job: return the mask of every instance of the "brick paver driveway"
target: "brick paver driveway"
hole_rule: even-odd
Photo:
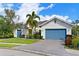
[[[32,44],[26,45],[14,47],[13,49],[20,50],[22,51],[35,53],[43,55],[49,55],[54,56],[52,55],[59,56],[73,56],[73,54],[68,53],[64,48],[63,41],[59,40],[40,40],[42,41]]]

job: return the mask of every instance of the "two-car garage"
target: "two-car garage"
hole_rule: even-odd
[[[43,39],[50,40],[65,40],[67,35],[72,35],[72,30],[71,32],[72,26],[73,25],[67,22],[62,20],[62,19],[55,17],[50,20],[46,22],[44,22],[44,23],[40,25],[41,31],[41,36],[43,36]]]

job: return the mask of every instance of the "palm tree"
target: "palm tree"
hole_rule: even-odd
[[[33,32],[34,27],[35,28],[35,30],[38,25],[38,21],[34,19],[38,18],[40,21],[40,17],[38,15],[37,16],[33,10],[32,14],[27,14],[26,17],[28,17],[26,24],[29,30],[30,29],[31,29],[31,33],[28,34],[32,34]]]

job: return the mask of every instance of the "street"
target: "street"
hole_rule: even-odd
[[[0,49],[0,56],[40,56],[40,55],[27,52],[19,51],[7,49]]]

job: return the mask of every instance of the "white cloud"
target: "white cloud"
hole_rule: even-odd
[[[26,22],[27,18],[26,17],[27,14],[32,13],[32,11],[35,11],[37,15],[38,15],[40,16],[41,20],[41,21],[46,20],[48,20],[52,18],[53,17],[57,17],[62,19],[66,21],[68,20],[70,23],[71,21],[69,18],[69,16],[65,16],[55,15],[49,15],[51,16],[47,15],[45,16],[39,15],[40,12],[41,11],[45,11],[43,10],[49,9],[55,6],[53,5],[55,4],[51,4],[46,7],[41,6],[41,8],[39,3],[26,3],[28,4],[25,3],[23,4],[22,4],[19,10],[15,11],[16,14],[20,16],[20,18],[19,22]],[[0,4],[0,13],[1,15],[5,15],[4,10],[4,8],[2,4]],[[13,5],[14,4],[6,4],[8,9],[10,9]]]
[[[26,3],[22,4],[19,10],[15,10],[15,13],[20,16],[20,22],[25,22],[26,20],[26,15],[30,13],[32,13],[32,11],[35,11],[37,15],[38,13],[39,15],[40,10],[38,9],[40,8],[39,5],[41,4],[35,3],[29,3],[25,4]],[[11,9],[14,5],[15,4],[7,3],[3,3],[5,4],[0,4],[0,15],[5,15],[4,9],[7,8],[7,9]]]
[[[69,20],[69,16],[65,16],[57,15],[53,15],[49,16],[49,15],[44,16],[40,15],[41,21],[45,20],[49,20],[54,17],[56,17],[60,19],[65,21],[72,22],[70,18]]]
[[[1,3],[0,5],[0,15],[4,15],[4,9]]]
[[[22,5],[19,10],[16,11],[16,14],[20,16],[20,22],[26,22],[26,15],[30,13],[32,13],[32,11],[35,11],[37,15],[39,13],[38,8],[39,10],[39,4],[32,4],[28,3],[30,4],[22,4]]]
[[[17,15],[20,15],[20,22],[26,22],[27,18],[26,17],[27,14],[32,13],[32,11],[35,11],[38,16],[39,14],[39,12],[43,10],[51,8],[53,5],[53,4],[48,5],[48,7],[38,7],[41,5],[38,3],[28,3],[26,4],[22,4],[19,10],[17,11],[16,12]]]
[[[55,4],[51,4],[47,7],[45,8],[47,9],[52,8],[54,5]]]
[[[55,4],[51,4],[46,7],[40,7],[39,10],[40,11],[48,9],[53,7],[54,5]]]

